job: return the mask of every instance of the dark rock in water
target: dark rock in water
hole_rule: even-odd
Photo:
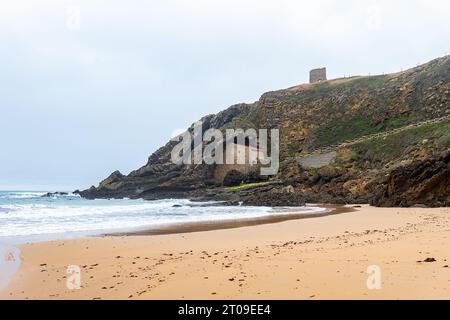
[[[233,190],[223,191],[220,193],[214,192],[214,200],[225,200],[221,205],[234,205],[257,206],[277,207],[294,206],[304,206],[306,202],[304,197],[299,192],[294,192],[292,186],[285,186],[279,182],[275,182],[271,183],[265,183],[259,186],[238,190]]]
[[[376,195],[372,202],[373,205],[384,207],[390,207],[394,206],[405,207],[409,207],[414,206],[423,208],[425,203],[427,207],[445,207],[450,206],[450,150],[437,157],[429,157],[421,161],[416,161],[406,166],[400,167],[392,171],[388,178],[386,183]]]
[[[78,190],[73,191],[73,194],[79,195],[80,194],[80,190],[76,189]]]
[[[429,263],[436,262],[436,259],[434,258],[428,258],[423,261],[424,262]]]
[[[49,197],[62,196],[66,196],[69,194],[66,192],[49,192],[41,196],[44,197]]]
[[[294,207],[303,206],[307,203],[301,195],[297,194],[272,195],[262,194],[256,194],[253,196],[249,197],[243,201],[242,205],[255,206],[280,207]]]
[[[305,198],[299,193],[287,191],[287,188],[282,186],[271,186],[267,187],[263,187],[255,193],[250,191],[246,194],[242,195],[243,205],[258,206],[278,207],[291,206],[289,207],[304,206],[306,203]]]
[[[207,200],[191,199],[195,202],[197,202],[198,203],[186,205],[189,207],[212,207],[231,206],[240,206],[242,202],[235,200],[237,201],[232,200],[226,201],[220,201],[212,203],[208,202],[209,203],[202,203],[202,202]]]
[[[182,205],[176,204],[171,207],[175,208],[179,208],[184,207]]]

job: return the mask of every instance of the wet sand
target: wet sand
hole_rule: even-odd
[[[20,245],[22,264],[7,288],[0,292],[0,299],[450,299],[450,208],[422,209],[376,208],[364,206],[351,212],[308,219],[293,220],[228,229],[157,235],[111,236]],[[71,265],[80,266],[81,289],[67,289],[67,267]],[[370,290],[367,286],[369,266],[376,266],[380,269],[381,290]]]
[[[136,231],[106,234],[103,236],[129,236],[162,235],[182,233],[188,233],[238,228],[283,222],[291,220],[307,219],[316,218],[345,213],[354,211],[353,206],[333,205],[311,205],[311,207],[319,207],[324,209],[324,211],[312,213],[306,213],[300,210],[299,213],[292,212],[284,214],[279,214],[262,217],[221,221],[210,221],[186,223],[172,224],[165,226],[159,226]]]

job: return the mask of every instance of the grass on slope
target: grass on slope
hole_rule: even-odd
[[[322,127],[317,128],[315,132],[316,142],[317,146],[325,146],[337,144],[345,141],[354,139],[359,137],[389,130],[407,125],[409,120],[408,116],[406,115],[399,118],[389,119],[374,127],[373,127],[370,119],[361,114],[350,117],[341,118],[335,121],[332,128]]]
[[[246,183],[248,184],[242,183],[241,185],[230,187],[225,188],[228,190],[237,191],[235,190],[240,190],[248,188],[250,188],[258,186],[265,184],[265,182],[261,183]]]
[[[357,144],[352,147],[354,153],[353,160],[370,161],[383,165],[406,154],[411,150],[415,148],[428,149],[437,151],[445,149],[450,147],[450,121],[428,125],[408,130],[383,138],[371,140]]]

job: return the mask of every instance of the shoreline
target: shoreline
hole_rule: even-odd
[[[247,299],[450,299],[450,251],[450,208],[376,208],[365,205],[351,212],[308,219],[290,220],[282,222],[227,229],[147,236],[138,235],[87,238],[20,245],[22,264],[7,287],[0,291],[0,299]],[[368,266],[380,266],[382,290],[367,289]],[[77,290],[69,290],[65,283],[71,275],[67,268],[74,265],[80,267],[81,287]]]
[[[131,229],[127,231],[104,233],[52,240],[48,240],[24,241],[23,243],[9,244],[7,249],[11,252],[14,252],[15,260],[19,263],[16,267],[3,270],[0,267],[0,271],[4,271],[0,277],[0,291],[9,284],[21,263],[20,256],[21,255],[20,246],[44,243],[49,243],[55,241],[72,241],[80,239],[91,239],[107,237],[142,236],[149,236],[179,234],[183,234],[219,230],[224,230],[285,222],[291,220],[310,219],[324,217],[331,215],[341,214],[354,211],[353,206],[321,204],[309,204],[299,208],[290,207],[282,208],[291,210],[300,209],[299,213],[276,214],[267,216],[217,221],[204,221],[175,223],[153,227],[145,227],[141,230]],[[301,212],[301,208],[310,208],[323,209],[325,210],[312,213]],[[3,251],[0,250],[0,253],[3,257]],[[0,242],[0,249],[2,244]]]
[[[53,241],[68,241],[83,238],[112,237],[110,236],[143,236],[188,233],[255,226],[265,224],[278,223],[291,220],[315,218],[344,213],[352,211],[354,206],[323,204],[308,204],[300,207],[273,207],[274,212],[271,214],[264,214],[259,216],[251,217],[222,219],[214,220],[211,216],[210,220],[204,220],[180,222],[169,222],[152,225],[144,224],[142,226],[118,228],[108,228],[96,230],[76,231],[68,231],[65,233],[59,233],[23,235],[16,235],[2,240],[0,236],[0,245],[19,246],[24,244],[43,243]],[[308,211],[308,209],[318,209],[322,211]],[[240,206],[229,207],[234,208],[239,211]]]
[[[311,219],[346,213],[354,211],[353,206],[318,204],[313,204],[305,207],[322,208],[326,210],[315,213],[295,213],[277,214],[265,216],[250,218],[235,219],[215,221],[214,220],[206,221],[191,222],[175,223],[148,228],[143,228],[139,230],[119,232],[104,233],[100,235],[100,237],[135,236],[147,236],[160,235],[179,234],[232,229],[285,222],[291,220]],[[287,209],[295,209],[290,207]]]

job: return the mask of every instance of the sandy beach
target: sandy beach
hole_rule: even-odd
[[[7,287],[0,292],[0,299],[450,299],[450,208],[427,209],[423,208],[377,208],[362,206],[348,212],[309,219],[293,220],[228,229],[156,235],[111,236],[20,245],[22,265]],[[67,289],[67,268],[72,264],[81,268],[81,289]],[[368,290],[367,283],[369,266],[378,266],[380,271],[381,289]]]

